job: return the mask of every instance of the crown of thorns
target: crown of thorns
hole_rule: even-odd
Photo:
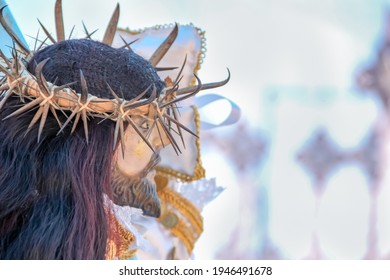
[[[129,100],[122,98],[107,84],[108,88],[113,99],[98,98],[88,91],[87,83],[80,69],[80,78],[81,92],[77,92],[70,88],[70,84],[59,86],[47,81],[42,73],[43,69],[49,58],[42,61],[35,67],[35,73],[30,73],[26,68],[25,63],[33,55],[36,50],[40,50],[48,39],[53,43],[65,40],[62,6],[62,0],[57,0],[55,6],[55,21],[57,41],[53,38],[44,26],[39,22],[46,36],[45,40],[32,52],[24,45],[22,41],[10,27],[7,23],[3,14],[6,5],[0,9],[0,22],[15,43],[12,49],[12,58],[8,58],[0,51],[0,71],[4,75],[0,81],[0,90],[1,94],[0,111],[9,98],[14,95],[19,96],[24,105],[3,119],[16,117],[32,109],[38,108],[29,125],[26,133],[39,122],[37,142],[39,142],[49,111],[50,111],[57,121],[59,126],[58,135],[73,121],[71,132],[72,135],[81,118],[87,143],[88,143],[88,119],[95,117],[115,121],[114,142],[114,149],[119,139],[124,153],[124,124],[128,123],[154,152],[153,147],[147,138],[151,130],[156,126],[161,137],[164,132],[177,154],[181,152],[178,144],[171,132],[178,134],[183,142],[182,129],[195,136],[193,132],[178,121],[178,111],[177,102],[181,101],[195,95],[201,90],[219,87],[229,82],[230,75],[223,81],[214,83],[202,84],[199,78],[194,74],[198,85],[184,88],[179,88],[182,72],[186,62],[186,57],[176,78],[167,85],[162,94],[158,93],[154,85],[152,85],[133,99]],[[176,23],[174,28],[149,59],[149,63],[158,71],[162,71],[176,69],[176,67],[168,67],[162,68],[156,66],[166,53],[177,37],[178,27]],[[116,32],[119,16],[119,5],[117,5],[101,42],[111,46]],[[140,116],[147,119],[151,124],[148,132],[144,135],[133,120],[131,116]],[[62,124],[56,113],[66,115],[66,121]],[[123,48],[131,49],[130,44],[122,38],[124,44]],[[85,27],[86,38],[90,39],[93,33],[89,33]],[[151,97],[145,98],[146,93],[152,89]]]

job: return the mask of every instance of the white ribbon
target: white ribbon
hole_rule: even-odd
[[[241,111],[238,105],[229,99],[220,95],[211,93],[211,94],[202,95],[195,98],[195,102],[197,106],[199,109],[216,101],[224,100],[228,101],[231,106],[231,109],[229,114],[226,118],[225,120],[218,124],[215,124],[201,120],[201,129],[205,129],[205,130],[214,128],[219,127],[226,126],[234,124],[238,122],[241,116]]]

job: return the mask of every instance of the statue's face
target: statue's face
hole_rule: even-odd
[[[115,154],[115,165],[113,177],[113,197],[116,204],[124,206],[125,205],[142,209],[145,215],[156,217],[160,216],[160,202],[158,198],[154,181],[154,168],[160,160],[158,153],[160,149],[168,144],[168,139],[161,134],[160,138],[159,129],[155,125],[147,138],[155,151],[155,154],[141,137],[137,133],[130,124],[125,132],[124,143],[124,153],[122,153],[122,147],[120,143]],[[134,119],[134,121],[145,136],[149,129],[149,124],[139,117]]]

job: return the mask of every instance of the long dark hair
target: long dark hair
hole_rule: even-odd
[[[37,143],[38,129],[36,125],[26,134],[27,128],[36,110],[17,118],[11,118],[0,122],[0,259],[103,259],[105,255],[106,245],[109,229],[105,214],[103,193],[110,195],[111,169],[113,153],[112,148],[112,125],[103,123],[97,124],[97,120],[91,120],[89,124],[89,133],[92,140],[87,144],[81,127],[77,129],[73,135],[69,136],[69,130],[57,136],[58,124],[52,116],[48,118],[39,143]],[[12,106],[8,106],[0,113],[0,118],[4,118],[14,110]],[[11,104],[15,105],[20,102],[14,99]]]
[[[71,136],[71,124],[58,135],[59,127],[56,119],[49,113],[39,143],[37,141],[39,122],[27,129],[37,109],[3,120],[24,102],[14,95],[6,104],[0,114],[0,259],[105,259],[107,240],[110,234],[110,228],[104,200],[106,196],[111,199],[111,179],[113,155],[113,141],[114,125],[112,121],[91,118],[88,123],[89,139],[87,143],[81,121]],[[89,88],[93,88],[94,95],[107,98],[107,82],[116,91],[121,92],[126,99],[131,99],[153,83],[161,89],[163,85],[155,72],[147,62],[129,51],[117,50],[103,44],[89,40],[72,40],[55,44],[37,53],[30,62],[29,71],[33,74],[36,64],[50,56],[43,72],[47,80],[62,84],[78,81],[81,68],[87,81]],[[64,124],[66,117],[59,112],[60,121]],[[76,84],[72,87],[79,92],[80,86]],[[126,80],[121,84],[121,77]],[[120,69],[121,75],[117,74]],[[94,63],[92,68],[90,62]]]

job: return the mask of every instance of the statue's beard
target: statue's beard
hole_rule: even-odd
[[[128,206],[141,209],[146,216],[159,217],[161,212],[160,200],[157,194],[155,183],[152,176],[150,176],[151,172],[160,161],[160,156],[155,153],[148,164],[142,172],[136,176],[127,176],[120,171],[116,164],[113,171],[112,187],[113,191],[113,200],[115,204],[122,206]]]

